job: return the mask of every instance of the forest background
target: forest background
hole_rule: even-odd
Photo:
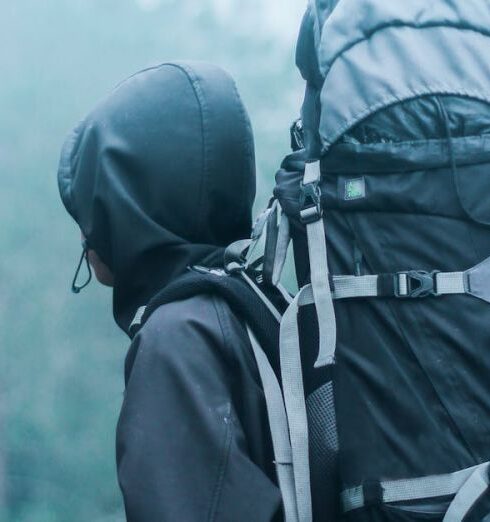
[[[60,204],[55,180],[60,147],[67,132],[120,80],[149,65],[173,59],[198,59],[217,63],[229,71],[235,78],[251,116],[255,132],[259,181],[256,211],[266,204],[272,189],[275,171],[289,147],[288,126],[299,114],[303,84],[294,66],[294,45],[305,2],[295,0],[0,0],[0,447],[0,520],[11,522],[123,522],[122,499],[117,486],[114,450],[115,427],[124,389],[123,364],[128,341],[112,320],[111,292],[93,283],[79,298],[70,294],[70,284],[80,252],[79,232]]]

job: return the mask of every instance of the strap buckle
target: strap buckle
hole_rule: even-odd
[[[395,296],[398,298],[424,298],[430,296],[438,296],[437,287],[437,274],[441,272],[436,270],[431,272],[419,270],[397,272],[394,277],[394,282]]]
[[[318,181],[306,184],[301,184],[301,193],[299,202],[300,206],[300,220],[302,224],[307,225],[320,220],[323,216],[323,211],[321,203],[321,190]]]

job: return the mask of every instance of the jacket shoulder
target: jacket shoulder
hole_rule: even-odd
[[[164,365],[168,367],[181,368],[188,364],[194,364],[199,361],[204,364],[212,364],[212,360],[223,366],[230,366],[237,357],[237,353],[246,351],[247,338],[245,329],[223,298],[207,294],[203,294],[161,305],[154,311],[133,340],[126,359],[126,382],[129,377],[136,357],[146,360],[148,364]]]

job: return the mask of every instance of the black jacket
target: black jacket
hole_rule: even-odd
[[[274,482],[274,472],[269,430],[263,394],[257,369],[244,327],[223,300],[206,295],[160,306],[134,339],[126,361],[126,394],[118,426],[117,451],[120,484],[125,495],[127,516],[130,521],[271,521],[280,504],[280,494]]]
[[[173,63],[144,70],[125,81],[82,122],[69,137],[62,153],[59,174],[60,191],[66,207],[79,225],[90,245],[114,273],[114,317],[126,333],[137,309],[185,272],[190,264],[222,264],[223,246],[249,235],[255,186],[253,138],[248,117],[232,80],[218,68],[205,64]],[[244,327],[223,300],[205,295],[161,306],[133,339],[126,361],[126,392],[117,431],[117,454],[118,472],[129,522],[271,521],[280,508],[280,494],[274,483],[273,459],[264,399],[255,362]]]

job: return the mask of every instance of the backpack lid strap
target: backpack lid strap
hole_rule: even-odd
[[[318,320],[319,332],[319,350],[318,357],[315,363],[315,369],[334,363],[336,342],[336,324],[334,306],[330,287],[327,248],[321,203],[321,194],[319,188],[319,183],[321,176],[320,161],[306,163],[302,187],[301,208],[301,221],[306,225],[308,245],[311,282]]]

